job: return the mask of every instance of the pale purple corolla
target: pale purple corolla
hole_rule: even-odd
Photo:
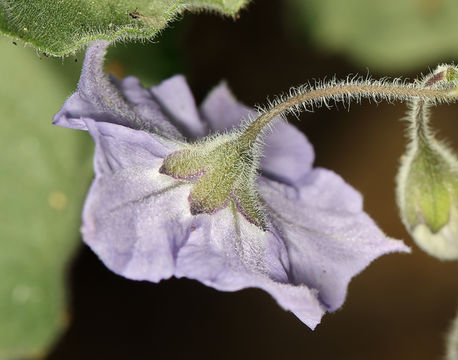
[[[160,170],[166,159],[207,135],[222,132],[229,137],[242,120],[256,115],[255,111],[237,102],[224,83],[211,91],[201,106],[197,108],[188,85],[182,76],[175,76],[149,89],[144,89],[136,78],[128,77],[121,81],[106,76],[103,71],[103,63],[108,43],[100,40],[88,49],[77,91],[67,100],[54,119],[55,124],[70,128],[88,130],[96,144],[94,164],[95,176],[84,206],[82,231],[83,239],[112,271],[127,278],[155,282],[175,276],[191,278],[222,291],[233,291],[252,287],[264,289],[285,309],[291,311],[310,328],[314,329],[326,311],[334,311],[343,304],[350,279],[364,269],[372,261],[385,253],[409,251],[402,242],[387,238],[363,210],[361,195],[331,170],[312,168],[314,157],[313,148],[302,133],[292,126],[280,120],[274,123],[272,131],[264,137],[258,176],[253,177],[265,226],[261,227],[238,206],[236,195],[231,194],[223,205],[211,212],[191,213],[190,194],[198,175],[189,178],[169,176]]]

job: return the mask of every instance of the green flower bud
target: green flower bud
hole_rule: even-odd
[[[406,154],[403,158],[397,179],[397,200],[402,220],[407,229],[419,247],[429,254],[443,260],[449,260],[458,259],[458,161],[454,155],[447,147],[436,140],[429,129],[429,102],[418,99],[411,102],[407,118],[410,123],[409,133],[411,141]],[[425,89],[444,88],[449,89],[450,93],[454,93],[458,87],[458,69],[452,65],[439,65],[435,71],[424,78],[421,84]]]
[[[412,146],[402,164],[398,178],[398,199],[402,220],[416,242],[423,250],[431,255],[443,260],[458,259],[458,163],[452,154],[441,144],[437,142],[427,143],[423,138],[416,146]]]
[[[419,247],[429,254],[443,260],[449,260],[458,259],[458,161],[449,149],[435,139],[428,127],[429,115],[429,104],[421,100],[416,100],[411,103],[408,119],[411,123],[409,132],[411,140],[407,153],[403,158],[397,179],[397,200],[403,222],[409,232]],[[454,84],[457,74],[454,68],[439,67],[436,71],[423,81],[424,87],[433,87],[441,83]]]

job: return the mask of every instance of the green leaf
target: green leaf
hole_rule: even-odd
[[[316,45],[337,52],[344,53],[363,66],[369,66],[371,70],[375,68],[385,71],[423,67],[442,62],[447,58],[452,59],[458,57],[458,23],[457,19],[458,7],[458,2],[454,0],[431,1],[425,0],[408,1],[398,0],[371,1],[365,0],[289,0],[290,6],[290,21],[296,24],[295,28],[312,37]]]
[[[50,346],[69,320],[65,304],[64,271],[76,247],[80,243],[78,233],[82,201],[92,176],[92,144],[87,133],[51,126],[52,117],[75,87],[76,79],[74,74],[70,77],[58,69],[63,67],[61,61],[41,58],[28,49],[13,46],[5,39],[0,39],[0,67],[2,72],[0,86],[0,260],[0,359],[15,359],[25,356],[39,356]],[[73,62],[66,67],[77,71],[77,65]]]
[[[0,31],[6,34],[30,44],[37,48],[42,52],[57,56],[61,56],[74,52],[89,41],[100,39],[116,40],[135,39],[148,39],[153,37],[171,21],[186,10],[194,11],[205,10],[215,11],[222,14],[234,16],[249,0],[96,0],[0,0]]]

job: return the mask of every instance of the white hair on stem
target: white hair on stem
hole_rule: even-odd
[[[258,139],[258,135],[263,133],[270,128],[271,122],[274,118],[289,115],[297,116],[303,111],[312,112],[317,108],[323,107],[332,108],[333,104],[341,103],[348,108],[353,101],[359,103],[364,99],[377,103],[384,101],[391,103],[398,101],[402,102],[416,100],[427,102],[432,105],[457,101],[457,87],[456,79],[449,81],[441,81],[433,86],[425,87],[422,81],[409,82],[405,79],[399,78],[390,79],[384,78],[373,80],[368,76],[350,75],[344,80],[338,80],[334,77],[330,80],[316,80],[313,86],[309,83],[297,87],[293,87],[285,94],[281,94],[272,100],[267,99],[267,107],[257,106],[259,116],[255,119],[246,120],[242,130],[246,136],[254,141]],[[458,71],[454,65],[440,65],[429,77],[434,76],[440,72],[449,71]]]

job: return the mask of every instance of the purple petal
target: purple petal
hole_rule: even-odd
[[[85,122],[86,119],[91,119],[98,118],[98,112],[96,108],[88,101],[83,100],[78,92],[76,92],[69,97],[65,102],[61,109],[54,116],[53,120],[53,124],[60,126],[78,130],[87,130]],[[109,120],[113,119],[107,118]]]
[[[331,210],[334,212],[349,213],[353,213],[357,214],[363,212],[363,200],[361,194],[355,189],[348,184],[337,174],[330,170],[322,168],[315,168],[306,175],[298,184],[298,191],[299,199],[305,204],[313,204],[314,207],[324,210]],[[291,198],[295,200],[296,197]]]
[[[302,132],[295,127],[281,120],[277,120],[273,125],[271,131],[264,140],[266,144],[261,162],[261,167],[263,175],[269,178],[291,185],[297,185],[304,176],[311,170],[314,159],[314,151],[312,146]]]
[[[54,116],[53,123],[60,126],[78,129],[87,130],[85,122],[88,118],[97,121],[123,125],[131,128],[147,130],[160,134],[169,138],[180,138],[181,136],[178,131],[161,111],[159,105],[155,103],[150,93],[141,87],[138,82],[129,77],[120,83],[116,79],[111,79],[104,73],[103,68],[104,59],[109,42],[105,41],[96,41],[87,50],[77,91],[65,102],[61,110]]]
[[[113,173],[121,169],[132,167],[143,167],[147,169],[152,167],[151,161],[156,165],[157,159],[161,159],[168,155],[169,153],[178,149],[177,142],[173,142],[157,135],[109,123],[98,123],[90,119],[85,121],[87,127],[96,144],[94,160],[94,164],[96,175],[109,173]]]
[[[320,322],[323,311],[314,291],[307,287],[290,284],[289,277],[290,266],[287,251],[279,237],[259,229],[247,221],[242,215],[227,208],[212,215],[191,216],[187,200],[191,185],[182,183],[158,172],[164,156],[174,149],[174,144],[148,133],[108,123],[87,122],[87,126],[96,143],[96,178],[92,185],[84,207],[82,233],[85,241],[111,270],[130,279],[156,281],[175,275],[193,278],[220,290],[233,291],[249,287],[261,288],[268,292],[286,309],[292,311],[309,326],[313,328]]]
[[[304,135],[292,125],[286,123],[280,119],[276,119],[271,132],[264,139],[265,144],[261,165],[262,173],[269,178],[289,184],[294,185],[310,171],[314,158],[313,148]],[[232,94],[224,82],[211,91],[201,106],[201,113],[203,117],[209,124],[211,130],[216,131],[229,130],[240,125],[243,119],[253,118],[257,118],[257,112],[238,102]]]
[[[218,132],[226,130],[230,130],[241,125],[242,120],[248,120],[249,117],[256,117],[257,112],[250,108],[238,102],[232,94],[225,82],[223,82],[210,92],[200,107],[201,115],[209,125],[210,129]]]
[[[177,201],[186,197],[190,187],[159,178],[165,175],[158,175],[157,168],[147,171],[143,168],[131,168],[97,178],[92,185],[84,207],[82,232],[84,240],[111,270],[130,279],[147,280],[155,282],[173,275],[175,268],[175,259],[174,254],[181,244],[187,237],[191,227],[192,216],[183,201]],[[174,187],[175,192],[166,191]],[[177,204],[173,208],[170,204]],[[187,210],[189,216],[185,215]]]
[[[329,311],[334,311],[343,304],[346,294],[349,281],[379,256],[392,252],[408,252],[409,250],[402,242],[387,238],[361,208],[362,201],[358,193],[333,172],[322,169],[316,169],[311,173],[309,178],[301,187],[299,193],[288,186],[265,179],[260,180],[261,194],[272,214],[274,227],[281,233],[287,247],[291,266],[292,281],[298,285],[303,284],[318,290],[318,297]]]
[[[164,81],[159,85],[151,87],[150,90],[155,100],[160,104],[162,109],[180,130],[184,134],[189,138],[197,138],[206,135],[208,131],[205,124],[200,119],[192,93],[184,77],[179,74]]]
[[[128,278],[155,281],[172,276],[175,268],[175,253],[187,237],[191,228],[190,224],[193,219],[185,200],[190,190],[190,185],[181,183],[165,175],[159,174],[158,170],[162,163],[164,154],[170,152],[170,147],[154,135],[112,124],[88,121],[88,128],[96,143],[95,163],[96,176],[84,205],[82,234],[85,241],[111,270]]]
[[[284,245],[280,239],[270,232],[264,232],[249,222],[240,214],[227,207],[213,215],[200,215],[186,243],[178,253],[176,272],[176,277],[186,277],[198,280],[207,285],[222,291],[234,291],[246,288],[256,287],[264,290],[274,297],[283,308],[291,311],[312,329],[319,323],[324,312],[314,290],[304,285],[297,286],[289,282],[288,275],[289,268],[288,257]]]
[[[158,134],[163,134],[170,138],[183,139],[183,135],[179,132],[173,119],[169,118],[167,114],[164,112],[159,103],[155,101],[151,93],[143,87],[138,79],[132,76],[128,76],[121,81],[112,78],[113,83],[118,87],[135,113],[137,117],[141,119],[142,126],[140,129],[146,130]]]
[[[117,89],[110,81],[108,77],[103,70],[104,59],[109,42],[107,41],[96,41],[87,50],[77,91],[64,105],[62,109],[54,116],[54,123],[61,126],[71,127],[73,122],[75,124],[79,123],[79,128],[84,128],[83,118],[90,118],[98,121],[109,122],[128,125],[137,127],[135,120],[136,116],[132,111]]]

